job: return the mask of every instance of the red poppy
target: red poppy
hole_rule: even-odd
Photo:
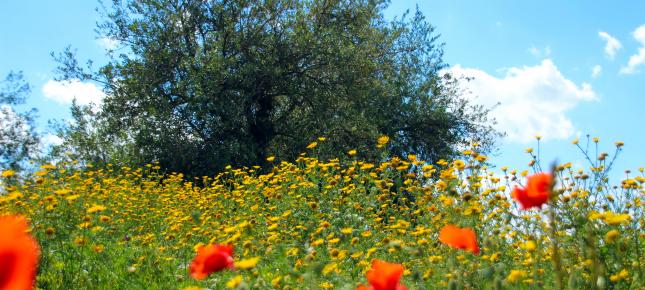
[[[366,276],[370,286],[359,285],[356,290],[407,290],[407,287],[399,283],[404,271],[403,265],[394,263],[390,263],[379,260],[373,260],[371,269],[367,272]]]
[[[204,279],[211,273],[223,270],[229,268],[233,268],[234,263],[233,260],[233,247],[229,245],[214,245],[212,244],[207,246],[203,246],[198,249],[198,254],[193,260],[189,268],[190,274],[194,279],[200,280]]]
[[[32,289],[34,285],[34,280],[36,272],[40,250],[38,244],[35,239],[28,234],[28,226],[24,217],[18,216],[2,216],[0,219],[0,290],[15,290]]]
[[[523,188],[515,187],[512,193],[512,197],[520,203],[523,209],[528,209],[534,207],[539,207],[548,202],[553,184],[553,177],[551,173],[539,173],[528,177],[527,187]]]
[[[470,251],[476,255],[480,253],[480,250],[478,246],[477,241],[476,235],[473,229],[469,228],[460,228],[453,225],[446,225],[440,230],[439,235],[439,240],[443,243],[449,246],[456,248],[465,250]]]

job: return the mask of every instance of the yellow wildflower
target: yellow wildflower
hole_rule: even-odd
[[[614,242],[618,236],[619,234],[620,233],[616,230],[609,230],[605,235],[605,241],[610,244]]]
[[[527,275],[526,271],[522,270],[511,270],[511,271],[507,277],[508,278],[506,278],[509,283],[514,283],[518,281],[519,279],[523,278]]]
[[[255,267],[259,261],[260,259],[260,257],[253,257],[255,258],[244,259],[246,260],[236,261],[234,264],[235,268],[240,269],[250,269]]]
[[[234,277],[227,282],[226,285],[227,288],[235,288],[241,284],[243,280],[243,277],[240,275],[238,275]]]

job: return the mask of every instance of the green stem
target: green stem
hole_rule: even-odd
[[[562,268],[557,237],[557,234],[555,208],[551,205],[549,208],[549,214],[551,231],[552,245],[552,260],[554,269],[556,273],[556,283],[557,289],[564,289]]]

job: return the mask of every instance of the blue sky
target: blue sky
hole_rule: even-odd
[[[386,13],[386,17],[394,17],[418,6],[441,35],[440,41],[445,42],[445,59],[452,67],[452,73],[476,77],[474,81],[464,85],[473,101],[485,105],[501,103],[491,114],[499,120],[499,129],[510,133],[500,143],[499,156],[494,157],[495,163],[523,169],[529,160],[524,150],[535,145],[532,135],[543,135],[542,158],[546,163],[552,160],[569,161],[583,165],[582,157],[570,143],[577,136],[591,135],[601,138],[601,151],[614,152],[613,141],[624,141],[626,145],[613,175],[618,177],[625,168],[635,170],[645,164],[641,151],[645,146],[645,136],[640,125],[645,123],[645,13],[645,1],[588,2],[584,1],[427,1],[393,1]],[[64,85],[53,81],[55,64],[49,52],[61,52],[68,44],[77,49],[80,60],[93,59],[98,65],[105,61],[105,49],[110,43],[97,38],[94,28],[100,17],[94,9],[98,4],[93,1],[0,1],[0,76],[4,77],[10,70],[22,70],[32,86],[30,101],[24,108],[35,107],[39,110],[39,129],[45,132],[48,119],[63,119],[68,117],[69,102],[75,94],[86,94],[85,103],[101,97],[101,93],[90,84],[76,83]]]

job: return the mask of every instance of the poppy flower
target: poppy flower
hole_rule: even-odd
[[[553,177],[551,173],[539,173],[528,177],[527,186],[524,188],[515,187],[512,193],[512,197],[520,203],[523,209],[528,209],[534,207],[539,207],[548,202],[550,195],[553,182]]]
[[[462,249],[469,251],[477,255],[480,251],[479,247],[478,247],[476,235],[473,229],[469,228],[460,228],[453,225],[446,225],[440,230],[439,235],[439,239],[442,243],[455,248]]]
[[[200,280],[204,279],[211,273],[223,270],[229,268],[233,268],[234,263],[232,255],[233,255],[233,247],[229,245],[214,245],[212,244],[207,246],[203,246],[198,249],[197,255],[193,260],[189,268],[190,274],[194,279]]]
[[[370,286],[359,285],[356,290],[407,290],[407,287],[399,283],[404,271],[403,265],[394,263],[390,263],[379,260],[373,260],[371,269],[365,274],[370,285]]]
[[[28,227],[26,220],[20,216],[2,216],[0,219],[0,289],[9,289],[13,290],[32,289],[34,285],[34,280],[36,272],[40,250],[36,240],[27,233]]]

